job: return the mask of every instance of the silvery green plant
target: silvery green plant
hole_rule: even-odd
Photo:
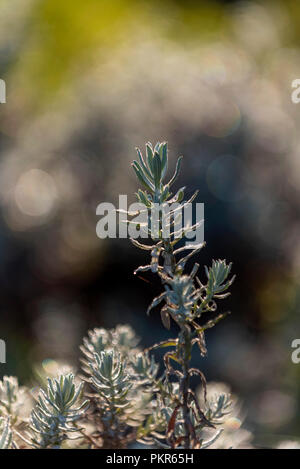
[[[15,448],[21,446],[23,442],[19,439],[19,433],[25,429],[29,421],[30,411],[32,404],[32,399],[26,387],[20,386],[17,378],[12,376],[4,376],[2,380],[0,380],[0,419],[5,423],[3,432],[11,436],[10,441],[13,437],[13,447]]]
[[[26,417],[26,413],[24,413],[24,405],[29,398],[25,388],[20,386],[16,377],[8,376],[4,376],[2,380],[0,380],[0,416],[9,417],[12,425],[18,424],[23,421]]]
[[[19,387],[18,380],[14,377],[4,376],[2,381],[0,381],[0,404],[3,412],[5,411],[8,415],[12,415],[14,412],[14,408],[17,402],[19,394]]]
[[[10,449],[10,448],[12,444],[12,430],[11,430],[9,418],[6,419],[0,418],[0,449]]]
[[[99,328],[89,331],[81,346],[82,358],[82,377],[85,382],[85,387],[72,373],[61,371],[71,367],[58,363],[56,369],[51,371],[58,376],[45,379],[39,371],[39,379],[42,384],[32,410],[31,393],[28,388],[19,386],[15,377],[4,377],[0,384],[1,395],[0,410],[0,449],[11,449],[26,448],[30,449],[87,448],[91,449],[106,448],[125,448],[137,441],[157,447],[167,448],[181,446],[185,440],[185,429],[180,401],[181,397],[180,382],[170,382],[168,372],[159,373],[159,366],[147,350],[141,350],[138,345],[138,339],[131,327],[124,325],[108,330]],[[231,447],[230,441],[244,441],[245,437],[244,433],[225,433],[222,439],[220,430],[216,430],[232,412],[230,394],[226,392],[209,393],[208,399],[203,399],[203,392],[189,391],[194,400],[190,403],[191,421],[197,435],[202,434],[200,442],[192,444],[193,448],[220,447]],[[167,343],[160,344],[166,346],[175,344],[172,339]],[[22,406],[23,414],[19,413]]]
[[[206,396],[206,383],[203,372],[190,366],[193,345],[198,344],[202,356],[206,355],[204,331],[208,328],[213,327],[225,314],[211,316],[217,309],[216,301],[229,295],[228,290],[235,277],[229,278],[231,264],[227,265],[224,260],[214,260],[211,267],[205,267],[206,280],[203,284],[197,275],[199,264],[195,263],[190,270],[185,269],[188,261],[202,249],[204,243],[196,245],[190,244],[175,248],[178,243],[199,226],[202,221],[196,221],[195,225],[185,224],[178,230],[176,219],[183,220],[183,212],[185,205],[195,199],[197,192],[188,200],[184,201],[184,186],[173,195],[171,189],[180,172],[182,157],[178,159],[173,177],[169,181],[165,182],[168,165],[168,153],[167,142],[156,144],[154,149],[150,143],[146,144],[146,159],[137,148],[138,159],[133,162],[132,166],[139,181],[144,188],[137,191],[138,202],[143,205],[139,213],[147,211],[149,224],[147,231],[151,238],[151,244],[143,244],[135,239],[131,239],[134,245],[141,249],[150,251],[150,261],[147,265],[138,267],[135,272],[144,272],[148,270],[158,274],[163,286],[163,292],[153,300],[148,309],[148,313],[160,304],[160,312],[163,324],[168,330],[172,319],[179,328],[178,337],[152,347],[168,347],[172,350],[164,354],[165,372],[164,392],[168,397],[169,404],[165,407],[166,397],[162,398],[160,410],[165,416],[164,447],[199,448],[209,446],[202,440],[202,430],[205,425],[210,427],[214,425],[205,415],[205,410],[201,408],[197,397],[190,387],[190,377],[197,374],[202,382],[204,397]],[[159,218],[153,231],[151,211],[159,204],[160,208]],[[168,382],[172,374],[178,382],[178,392],[174,393]],[[166,222],[163,218],[166,207],[168,210],[167,237],[164,229]],[[207,320],[203,323],[203,314],[207,314]],[[172,208],[175,201],[177,208]],[[128,223],[136,223],[129,219]]]
[[[142,351],[137,345],[139,340],[130,326],[118,326],[114,329],[108,330],[97,328],[88,332],[88,337],[84,338],[81,350],[83,354],[82,363],[83,378],[87,385],[87,393],[92,405],[86,417],[87,421],[93,424],[94,428],[91,435],[93,447],[114,447],[118,448],[125,447],[131,442],[136,440],[139,428],[143,426],[145,420],[152,410],[152,403],[154,392],[155,380],[158,370],[158,366],[154,361],[153,357],[150,359],[147,353]]]
[[[41,389],[36,404],[31,413],[30,424],[31,435],[29,437],[30,444],[35,448],[43,449],[52,448],[60,448],[63,441],[69,438],[72,432],[79,432],[76,423],[82,416],[88,404],[87,400],[80,402],[81,398],[83,383],[77,386],[74,382],[74,376],[71,374],[59,376],[57,379],[48,379],[47,390]]]

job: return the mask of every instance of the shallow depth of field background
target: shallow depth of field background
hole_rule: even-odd
[[[200,265],[209,264],[214,257],[232,260],[237,279],[232,289],[232,296],[220,305],[223,310],[231,310],[233,314],[207,334],[209,356],[203,360],[195,353],[194,363],[204,370],[209,380],[226,381],[241,398],[246,416],[246,427],[254,431],[256,445],[273,445],[281,439],[300,439],[300,367],[291,363],[291,341],[300,337],[299,305],[300,239],[299,197],[300,179],[300,106],[291,102],[291,81],[300,77],[300,4],[294,0],[265,2],[90,0],[0,0],[0,77],[7,82],[7,103],[0,106],[0,336],[7,343],[7,365],[0,365],[0,375],[16,374],[23,383],[30,383],[34,367],[41,362],[47,368],[53,359],[77,363],[78,345],[88,328],[128,323],[134,327],[146,347],[173,334],[164,330],[157,311],[147,318],[145,311],[153,296],[161,291],[151,275],[145,275],[146,282],[133,276],[133,269],[145,261],[147,254],[134,248],[128,240],[99,240],[96,235],[96,206],[103,201],[118,203],[118,194],[128,194],[128,200],[133,203],[136,181],[129,164],[135,156],[135,146],[143,146],[146,141],[168,140],[171,169],[180,153],[184,155],[183,170],[177,185],[186,185],[189,193],[199,187],[198,202],[205,202],[205,235],[207,246],[197,258]]]

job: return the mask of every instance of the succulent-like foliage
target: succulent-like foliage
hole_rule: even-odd
[[[235,277],[231,277],[233,278],[227,281],[232,265],[233,264],[226,265],[225,260],[219,260],[217,261],[213,260],[212,265],[209,269],[205,266],[206,276],[207,274],[208,282],[206,287],[208,299],[212,299],[213,297],[218,298],[224,298],[230,294],[228,293],[220,295],[223,292],[228,289],[231,284],[232,284]]]
[[[147,384],[151,385],[156,382],[156,379],[158,371],[158,364],[156,364],[153,356],[150,358],[148,353],[144,352],[133,356],[130,363],[132,375],[138,384]]]
[[[107,330],[103,328],[96,328],[88,332],[88,337],[83,338],[83,344],[80,348],[83,354],[83,358],[81,359],[83,371],[89,375],[90,373],[90,367],[89,363],[94,361],[95,353],[99,354],[104,351],[116,349],[121,356],[124,357],[130,355],[134,355],[138,352],[137,346],[139,339],[131,327],[127,325],[119,325],[114,329]]]
[[[83,377],[88,386],[88,395],[94,405],[88,414],[87,420],[96,424],[92,435],[94,443],[101,440],[101,445],[105,447],[113,445],[117,447],[123,447],[136,438],[136,428],[142,426],[146,417],[151,411],[151,401],[158,367],[153,358],[150,359],[147,353],[141,351],[137,346],[139,340],[130,326],[123,325],[110,330],[96,329],[89,332],[81,348],[83,355],[82,363]]]
[[[71,432],[75,432],[79,429],[74,425],[82,416],[88,403],[85,399],[81,404],[80,400],[83,384],[76,386],[74,382],[74,375],[60,375],[58,379],[48,379],[48,384],[46,390],[41,389],[38,398],[37,403],[31,414],[30,429],[32,430],[31,441],[33,447],[42,449],[51,448],[59,448],[64,440],[68,438]]]
[[[13,410],[18,398],[19,387],[17,378],[13,377],[4,376],[2,381],[0,381],[0,404],[3,410],[4,409],[10,416],[13,412]]]
[[[159,393],[164,387],[164,392],[169,398],[169,404],[159,409],[159,413],[165,416],[165,447],[202,448],[206,446],[200,432],[206,426],[212,428],[213,424],[205,415],[205,411],[201,408],[197,397],[189,387],[190,377],[197,374],[202,382],[204,396],[206,396],[206,382],[202,371],[190,367],[191,354],[193,345],[197,342],[202,356],[206,354],[204,334],[205,329],[214,326],[224,315],[212,317],[205,324],[197,322],[203,313],[214,313],[217,308],[216,300],[224,298],[230,293],[225,292],[232,283],[234,278],[228,279],[231,268],[224,260],[214,261],[209,269],[205,267],[207,282],[203,285],[197,274],[199,266],[196,262],[190,272],[186,271],[186,263],[201,250],[204,244],[188,245],[175,249],[177,243],[200,225],[201,220],[197,220],[193,226],[184,223],[178,229],[177,220],[182,222],[184,207],[195,199],[197,192],[187,201],[183,201],[185,188],[181,188],[173,197],[170,191],[171,186],[178,176],[182,158],[178,159],[174,175],[168,183],[163,183],[168,165],[168,155],[167,142],[156,144],[154,149],[150,143],[146,144],[147,162],[143,159],[141,151],[137,149],[139,161],[134,161],[133,168],[139,180],[147,190],[137,192],[138,201],[144,206],[139,212],[150,212],[155,204],[159,204],[159,217],[154,231],[149,214],[150,226],[148,233],[155,244],[147,245],[132,239],[133,244],[142,249],[151,251],[151,259],[149,264],[138,268],[136,272],[150,270],[158,274],[165,290],[151,302],[147,312],[162,303],[160,312],[164,326],[169,329],[171,318],[179,327],[179,336],[156,346],[167,346],[173,349],[165,354],[166,380],[172,373],[178,380],[179,384],[177,396],[169,390],[166,382],[159,389]],[[166,206],[168,214],[166,232],[165,211]],[[163,405],[167,401],[164,396]],[[171,206],[176,202],[176,207]]]
[[[104,402],[106,402],[112,414],[112,420],[117,411],[122,408],[124,409],[129,406],[129,402],[127,398],[127,395],[132,385],[130,382],[129,378],[125,371],[125,363],[122,363],[120,355],[113,350],[109,351],[103,351],[99,354],[95,353],[94,357],[94,361],[91,365],[91,383],[96,392],[100,395]]]
[[[24,415],[24,406],[25,402],[28,397],[27,389],[19,386],[18,380],[16,377],[8,376],[4,376],[0,383],[0,416],[9,416],[13,424]]]
[[[0,449],[10,449],[12,444],[12,430],[11,430],[9,418],[5,419],[0,419]]]
[[[228,386],[223,383],[208,383],[207,390],[207,400],[205,404],[201,395],[199,395],[199,399],[205,409],[205,417],[209,420],[217,427],[222,428],[222,432],[219,438],[215,439],[208,448],[214,449],[242,448],[250,448],[252,436],[250,432],[242,428],[240,428],[242,423],[241,416],[240,404],[237,398],[231,394]],[[211,440],[214,436],[214,428],[205,428],[203,432],[206,440]]]
[[[198,220],[195,224],[191,224],[189,220],[185,220],[183,210],[194,201],[198,193],[198,190],[187,200],[183,202],[185,187],[181,187],[174,195],[171,191],[171,187],[179,175],[182,157],[178,158],[175,171],[173,177],[165,184],[164,180],[168,165],[168,153],[167,142],[155,144],[154,150],[150,143],[146,144],[147,163],[145,163],[141,151],[137,148],[139,162],[134,161],[132,165],[138,178],[149,192],[139,190],[136,195],[139,202],[142,206],[139,212],[140,215],[148,214],[147,223],[138,223],[133,220],[127,220],[128,224],[138,225],[141,231],[150,236],[154,244],[143,244],[132,238],[132,243],[142,249],[151,251],[151,260],[150,264],[138,267],[134,273],[150,270],[162,274],[174,275],[182,273],[187,261],[203,247],[205,243],[189,244],[174,251],[174,246],[185,237],[191,236],[204,220]],[[183,252],[185,250],[190,252],[177,261],[175,255]],[[128,217],[137,215],[127,212]],[[163,264],[159,263],[162,258]]]
[[[19,432],[21,432],[25,429],[28,422],[32,405],[32,399],[28,390],[25,386],[20,386],[16,377],[8,376],[4,376],[0,383],[0,417],[6,422],[10,421],[8,425],[14,442],[14,447],[22,446],[22,442],[19,437]]]

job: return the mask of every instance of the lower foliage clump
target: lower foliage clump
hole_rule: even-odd
[[[39,371],[38,378],[41,384],[38,394],[26,387],[20,387],[16,378],[5,376],[0,383],[0,449],[88,448],[92,449],[137,447],[142,444],[157,448],[168,448],[181,447],[184,437],[183,415],[179,405],[180,394],[177,383],[171,381],[167,373],[159,373],[159,366],[148,351],[142,351],[138,346],[138,338],[130,326],[118,326],[114,329],[106,330],[101,328],[90,330],[81,347],[82,355],[82,365],[79,373],[65,372],[66,367],[57,363],[53,375],[47,378]],[[250,434],[244,430],[237,428],[238,414],[238,406],[227,390],[215,384],[208,384],[204,400],[201,388],[194,393],[195,399],[191,404],[192,414],[192,424],[198,440],[197,448],[220,448],[244,445],[249,446]]]

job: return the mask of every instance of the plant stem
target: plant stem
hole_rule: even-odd
[[[182,372],[183,376],[180,383],[180,388],[182,392],[182,409],[185,432],[185,448],[188,449],[190,448],[190,425],[189,406],[188,402],[189,394],[189,373],[191,354],[191,332],[188,326],[182,326],[182,334],[183,344],[182,342],[183,351]],[[165,254],[165,258],[164,269],[167,274],[173,274],[173,276],[175,272],[176,260],[173,251],[173,247],[169,240],[164,241]]]
[[[189,450],[190,444],[190,426],[189,407],[188,403],[189,389],[189,376],[190,360],[191,350],[190,331],[186,328],[183,332],[183,364],[182,366],[183,376],[181,380],[180,387],[182,390],[183,402],[182,400],[183,418],[185,430],[185,448]]]

